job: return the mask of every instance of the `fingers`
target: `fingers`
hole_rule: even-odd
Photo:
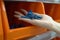
[[[25,13],[23,14],[25,14],[29,13],[25,10],[23,9],[19,9],[23,12]]]
[[[14,15],[14,17],[20,18],[22,16],[18,15]]]
[[[26,22],[27,22],[31,24],[34,23],[34,20],[29,19],[25,18],[20,18],[18,19]]]
[[[17,14],[17,15],[24,16],[23,14],[17,11],[13,12]]]
[[[25,16],[23,14],[17,11],[14,12],[14,13],[18,14],[13,16],[18,18],[18,19],[22,17],[20,16]]]

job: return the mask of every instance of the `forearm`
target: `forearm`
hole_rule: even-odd
[[[50,22],[52,23],[46,22],[41,22],[43,23],[39,22],[33,23],[34,24],[37,26],[41,27],[41,26],[48,29],[60,34],[60,23],[53,21]]]
[[[56,22],[53,24],[55,25],[54,30],[58,33],[60,34],[60,23]]]
[[[54,32],[55,30],[57,37],[60,37],[60,23],[56,22],[54,22],[54,25],[56,25],[52,28]]]
[[[48,22],[44,23],[40,23],[42,22],[38,23],[36,21],[37,24],[36,25],[41,27],[41,26],[51,30],[59,34],[60,34],[60,23],[53,21],[50,23]],[[51,25],[51,23],[52,23],[52,24]]]

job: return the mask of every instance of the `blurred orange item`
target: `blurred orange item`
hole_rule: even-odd
[[[0,40],[3,40],[4,39],[3,34],[4,36],[3,32],[2,23],[1,12],[2,14],[1,9],[1,2],[0,4]]]
[[[10,25],[9,27],[8,16],[7,18],[8,15],[7,14],[5,8],[3,0],[1,6],[2,4],[2,14],[1,12],[2,16],[2,20],[4,32],[5,36],[4,34],[4,39],[7,40],[11,40],[24,39],[25,40],[25,38],[29,38],[38,34],[39,34],[43,33],[47,31],[47,29],[40,27],[38,27],[30,25],[31,26],[26,25],[25,27],[13,29],[9,29]],[[8,11],[9,13],[8,14],[10,14],[9,16],[12,18],[12,16],[10,16],[11,15],[15,14],[12,12],[16,11],[20,11],[20,8],[22,8],[28,11],[29,10],[31,9],[32,10],[35,12],[36,12],[40,13],[45,14],[44,6],[42,2],[37,3],[39,2],[14,2],[16,3],[12,2],[8,2],[7,6],[8,4],[10,8],[8,8],[9,10]],[[17,21],[12,21],[15,22]],[[11,9],[12,7],[12,11]],[[23,21],[23,23],[24,23],[24,22]],[[25,24],[26,24],[26,23],[25,22]]]

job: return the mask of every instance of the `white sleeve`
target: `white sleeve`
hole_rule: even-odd
[[[49,31],[42,34],[34,36],[36,37],[34,37],[27,40],[50,40],[56,37],[56,33],[52,31]]]

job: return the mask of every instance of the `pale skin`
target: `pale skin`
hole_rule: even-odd
[[[23,14],[17,11],[14,12],[18,15],[13,15],[16,17],[20,20],[22,20],[31,24],[37,26],[46,28],[55,32],[60,35],[60,23],[57,22],[52,19],[53,18],[45,14],[40,14],[33,12],[35,14],[43,17],[43,18],[39,20],[37,19],[33,19],[21,18],[21,16],[25,16]],[[26,15],[28,12],[26,10],[22,9],[21,9]]]

